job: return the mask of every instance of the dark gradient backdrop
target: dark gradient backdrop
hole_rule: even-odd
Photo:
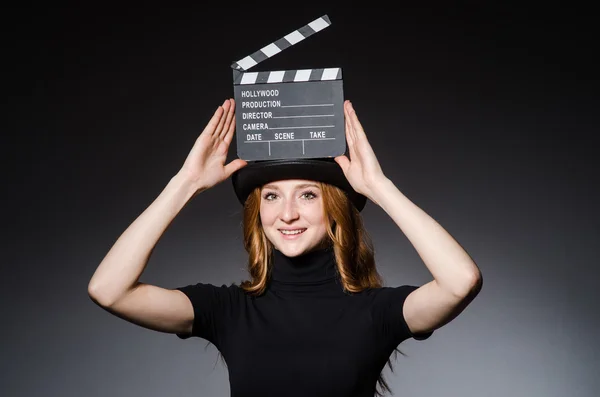
[[[598,102],[595,27],[591,10],[530,6],[485,8],[475,2],[440,8],[339,6],[303,8],[302,2],[220,6],[216,9],[111,8],[103,3],[85,7],[5,11],[8,44],[5,48],[6,142],[3,238],[1,393],[5,397],[228,396],[227,370],[217,359],[217,351],[202,340],[184,340],[131,325],[94,305],[87,295],[87,284],[96,267],[119,235],[156,197],[179,167],[217,105],[233,94],[230,64],[325,13],[334,25],[259,66],[257,70],[343,66],[346,98],[352,100],[385,173],[400,190],[438,221],[467,249],[483,271],[485,288],[464,314],[424,342],[407,341],[401,347],[408,357],[398,356],[393,374],[384,372],[397,396],[522,397],[593,397],[600,391],[598,260],[598,165],[596,144]],[[199,281],[226,284],[243,280],[246,254],[241,243],[240,208],[228,181],[198,196],[180,213],[157,246],[141,280],[169,288]],[[432,278],[405,236],[379,207],[369,202],[363,213],[377,250],[376,258],[387,285],[423,284]]]

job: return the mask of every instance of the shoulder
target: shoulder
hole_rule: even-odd
[[[408,296],[420,287],[415,285],[399,285],[401,286],[370,288],[361,293],[367,301],[374,324],[381,334],[387,337],[391,337],[396,344],[410,337],[419,340],[427,339],[432,333],[415,334],[411,331],[406,322],[404,311],[404,305]]]
[[[374,304],[391,299],[397,302],[398,299],[404,300],[409,294],[420,287],[413,285],[401,285],[399,286],[387,286],[368,288],[356,294],[370,301]]]
[[[245,297],[245,292],[237,283],[223,284],[218,284],[198,282],[199,283],[190,284],[176,288],[178,290],[182,292],[194,303],[202,301],[205,302],[222,304],[227,302],[232,303],[237,301]]]
[[[191,303],[193,311],[193,321],[191,334],[177,334],[180,338],[185,339],[191,336],[195,336],[202,337],[220,347],[222,335],[228,330],[230,324],[238,318],[240,309],[243,305],[244,293],[242,289],[237,285],[233,283],[228,285],[224,284],[219,285],[208,283],[199,282],[194,284],[190,284],[176,288],[188,297]]]

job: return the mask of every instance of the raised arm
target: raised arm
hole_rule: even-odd
[[[458,316],[477,295],[482,287],[482,278],[480,270],[467,253],[442,226],[400,192],[392,182],[384,175],[355,112],[350,102],[344,104],[347,139],[350,157],[338,156],[336,160],[343,170],[350,183],[356,191],[363,194],[383,209],[394,221],[407,237],[432,275],[434,279],[410,293],[403,304],[403,314],[407,324],[413,333],[427,333],[441,327]]]
[[[189,300],[181,291],[168,289],[139,282],[140,278],[157,243],[168,227],[184,206],[195,196],[228,178],[234,171],[246,165],[245,161],[237,159],[225,165],[227,153],[235,129],[234,104],[233,99],[225,101],[223,105],[218,107],[211,119],[196,141],[182,168],[169,182],[159,195],[120,236],[99,265],[89,282],[88,291],[90,298],[100,306],[115,315],[133,323],[158,331],[173,333],[185,333],[191,330],[194,315],[192,306]]]

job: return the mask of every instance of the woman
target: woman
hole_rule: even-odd
[[[379,393],[377,383],[389,390],[380,373],[401,342],[409,338],[423,340],[459,314],[480,291],[482,280],[478,267],[461,247],[440,225],[403,195],[383,173],[350,101],[344,103],[349,158],[341,155],[331,161],[325,159],[273,162],[250,165],[239,158],[225,165],[226,155],[235,130],[234,101],[229,99],[219,107],[191,150],[183,166],[157,198],[123,233],[100,264],[89,283],[89,296],[100,306],[121,318],[149,329],[176,334],[181,338],[200,337],[214,343],[227,362],[232,396],[372,396]],[[244,204],[244,233],[250,278],[239,285],[221,286],[199,283],[175,289],[167,289],[138,282],[155,245],[169,224],[190,199],[231,176],[238,199]],[[359,214],[367,198],[378,205],[390,216],[411,242],[432,275],[433,280],[421,286],[382,287],[369,238],[363,229]]]

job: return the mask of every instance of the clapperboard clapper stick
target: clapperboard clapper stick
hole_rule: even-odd
[[[236,137],[238,158],[249,161],[301,158],[316,158],[333,157],[344,154],[346,148],[343,106],[343,84],[341,68],[335,67],[293,70],[254,72],[247,72],[248,69],[331,25],[330,19],[325,15],[294,31],[248,56],[232,64],[233,72],[234,95],[236,102]]]

